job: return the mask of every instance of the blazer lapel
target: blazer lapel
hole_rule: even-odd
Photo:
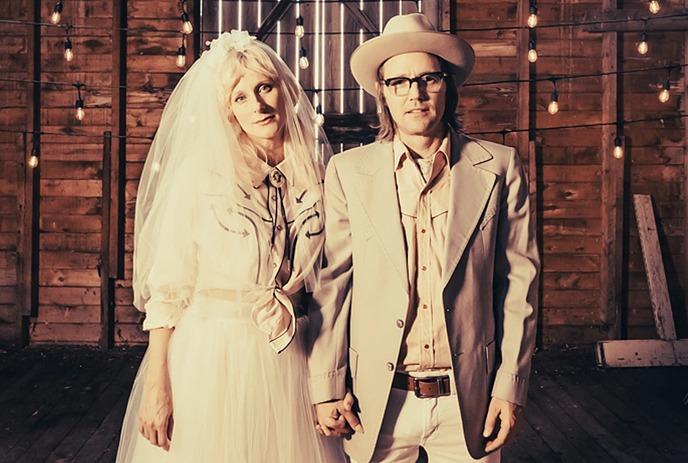
[[[452,131],[451,147],[453,159],[456,159],[451,170],[451,198],[448,216],[445,260],[443,267],[442,284],[446,286],[464,252],[468,242],[480,219],[488,201],[497,177],[495,173],[481,168],[479,164],[492,159],[492,155],[477,142],[473,142],[464,135]]]
[[[362,205],[383,248],[407,291],[409,287],[405,243],[402,226],[394,173],[393,143],[376,143],[372,148],[367,158],[359,167],[359,192]]]

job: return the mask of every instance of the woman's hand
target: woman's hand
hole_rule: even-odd
[[[172,398],[169,378],[166,371],[147,378],[144,388],[143,397],[139,412],[139,432],[149,441],[154,445],[169,451],[172,433],[173,421],[173,413]]]

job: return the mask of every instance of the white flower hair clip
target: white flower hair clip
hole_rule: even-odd
[[[246,49],[256,37],[251,35],[246,31],[240,31],[235,29],[230,32],[223,32],[220,36],[209,43],[211,51],[214,47],[221,46],[226,51],[233,49],[239,52],[244,52]]]

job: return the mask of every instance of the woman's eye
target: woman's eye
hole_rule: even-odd
[[[243,102],[246,99],[244,95],[238,95],[234,98],[234,102],[237,103]]]
[[[259,91],[260,93],[267,92],[271,91],[273,87],[272,84],[263,84],[259,87]]]

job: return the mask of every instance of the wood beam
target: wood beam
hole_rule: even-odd
[[[345,2],[344,5],[349,11],[360,26],[366,30],[370,34],[378,35],[382,32],[379,31],[377,26],[367,13],[359,8],[358,5],[355,5],[350,2]]]
[[[527,58],[529,41],[535,38],[535,31],[531,29],[520,29],[518,33],[518,77],[521,82],[518,85],[517,127],[527,127],[529,131],[517,132],[516,137],[516,148],[522,157],[527,155],[528,180],[531,205],[530,215],[536,231],[539,252],[542,256],[541,202],[542,198],[540,185],[541,179],[540,173],[541,165],[539,158],[540,151],[537,146],[535,135],[536,119],[536,101],[537,91],[535,78],[536,74],[536,63],[530,63]],[[518,16],[520,24],[525,24],[529,13],[530,0],[518,0]],[[540,281],[537,303],[542,300],[542,281]],[[542,311],[538,309],[538,325],[542,326]],[[541,334],[543,330],[539,329],[538,334],[537,345],[542,345]],[[539,279],[542,280],[542,271],[540,273]]]
[[[100,280],[101,316],[101,327],[99,341],[101,348],[106,349],[112,348],[114,344],[114,279],[110,277],[111,273],[110,248],[111,237],[110,233],[112,229],[110,222],[112,217],[111,189],[112,181],[112,153],[113,141],[112,132],[104,132],[103,138],[102,199],[103,197],[102,212],[101,243],[101,251],[98,269]]]
[[[673,10],[664,15],[650,16],[647,12],[639,11],[631,13],[619,10],[608,11],[596,16],[587,17],[582,21],[620,21],[583,26],[583,31],[594,33],[617,32],[642,32],[643,30],[650,31],[684,31],[688,29],[688,8]],[[651,20],[643,21],[649,17],[653,18]]]
[[[126,115],[127,49],[127,35],[126,30],[120,30],[127,27],[127,2],[123,0],[113,0],[113,31],[119,31],[113,33],[112,48],[112,82],[118,88],[113,88],[111,124],[112,130],[112,151],[111,162],[108,168],[113,182],[109,185],[109,196],[102,198],[104,204],[108,200],[110,211],[108,237],[108,264],[109,272],[107,276],[113,278],[124,278],[124,195],[126,147],[126,142],[122,137],[126,135]]]
[[[608,338],[619,339],[622,335],[623,238],[624,161],[628,156],[628,152],[621,161],[611,155],[617,133],[617,126],[602,126],[601,153],[602,162],[601,177],[601,187],[602,209],[601,213],[602,231],[602,243],[600,257],[601,319],[608,329]],[[619,74],[602,76],[603,97],[602,104],[602,121],[618,120],[623,116],[621,79]],[[604,32],[603,39],[602,71],[606,73],[617,73],[622,65],[621,52],[623,48],[621,44],[621,34],[617,32]],[[617,8],[617,0],[603,0],[604,12],[610,12]]]
[[[688,200],[685,200],[688,196],[688,117],[683,118],[684,126],[684,179],[684,199],[685,211],[683,220],[684,244],[684,265],[683,270],[684,279],[683,283],[684,295],[684,318],[683,316],[684,326],[679,326],[679,333],[682,328],[687,335],[688,333],[688,250],[688,221]],[[684,89],[683,96],[683,113],[688,115],[688,73],[685,67],[681,71],[683,74]],[[688,63],[688,28],[685,29],[684,36],[684,56],[683,63]],[[688,10],[688,0],[684,0],[684,5]]]
[[[294,1],[295,0],[282,0],[275,5],[268,14],[256,33],[256,37],[258,40],[265,41],[267,37],[274,29],[278,21],[282,19],[287,12]]]
[[[28,135],[24,137],[24,155],[19,166],[23,188],[18,197],[19,216],[21,227],[18,243],[16,329],[15,342],[22,346],[29,343],[28,329],[30,317],[37,315],[38,303],[39,236],[40,180],[41,161],[36,168],[29,167],[27,161],[34,146],[40,151],[41,111],[41,83],[27,84],[27,115],[26,124]],[[27,78],[34,81],[40,81],[41,71],[41,27],[35,24],[28,33]],[[28,4],[28,17],[37,24],[41,22],[41,0],[30,0]]]

